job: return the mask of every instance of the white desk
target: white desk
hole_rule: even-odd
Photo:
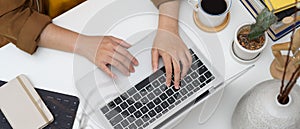
[[[25,53],[16,48],[15,46],[10,44],[0,49],[0,72],[1,70],[0,79],[3,80],[9,80],[20,74],[24,74],[28,76],[35,86],[40,88],[74,95],[78,95],[74,83],[73,66],[73,61],[74,55],[69,53],[62,52],[43,48],[39,48],[37,52],[32,56]],[[223,97],[217,110],[208,122],[202,125],[199,124],[195,121],[192,113],[176,127],[176,129],[189,128],[231,129],[231,116],[238,101],[242,96],[245,93],[256,84],[271,77],[269,73],[269,68],[270,64],[273,59],[270,46],[274,43],[269,38],[269,44],[259,60],[255,62],[256,67],[234,82],[225,89]],[[233,4],[231,10],[231,19],[229,25],[222,31],[217,34],[223,45],[221,45],[225,59],[225,78],[227,78],[249,65],[241,64],[234,60],[230,54],[229,50],[233,37],[235,29],[242,23],[254,21],[254,20],[238,0],[233,0]],[[84,32],[85,25],[98,11],[115,1],[107,0],[88,0],[88,1],[64,14],[54,19],[54,23],[78,32]],[[181,10],[181,17],[187,13],[192,13],[185,10]],[[289,36],[287,36],[277,42],[285,41],[289,40]],[[116,11],[122,11],[122,7],[116,7]],[[78,128],[78,122],[76,119],[74,128]],[[154,9],[154,6],[147,8]],[[100,33],[101,31],[90,34]],[[150,0],[144,1],[150,3]],[[135,8],[133,5],[131,8]],[[157,24],[155,21],[153,24]]]

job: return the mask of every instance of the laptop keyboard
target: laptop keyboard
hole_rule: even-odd
[[[169,88],[165,85],[166,77],[165,71],[165,67],[163,67],[159,70],[148,77],[127,91],[110,102],[106,105],[100,108],[101,111],[109,121],[112,126],[116,129],[121,129],[125,128],[132,129],[140,129],[145,128],[159,118],[164,114],[168,112],[195,93],[212,81],[215,77],[202,62],[190,48],[190,51],[193,58],[192,65],[187,74],[181,82],[180,89],[176,89],[172,84]]]
[[[52,114],[54,118],[54,121],[47,126],[42,129],[72,129],[76,114],[79,104],[79,100],[77,97],[58,93],[35,88],[37,92],[48,108]],[[2,112],[1,110],[0,112],[0,129],[12,129],[12,128]],[[1,81],[0,82],[0,88],[1,86],[2,85],[6,83],[2,81]]]

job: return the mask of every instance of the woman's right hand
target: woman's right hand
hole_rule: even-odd
[[[79,36],[79,40],[78,38],[75,52],[85,57],[91,61],[96,65],[108,75],[113,78],[116,78],[116,76],[111,70],[108,65],[110,65],[115,67],[125,75],[129,76],[131,72],[132,73],[135,72],[134,66],[138,66],[138,60],[130,53],[129,53],[127,49],[132,46],[131,45],[120,39],[116,38],[112,36]]]

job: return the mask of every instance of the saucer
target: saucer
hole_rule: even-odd
[[[252,63],[258,60],[261,55],[261,53],[260,53],[255,57],[251,59],[243,59],[237,56],[233,48],[234,46],[234,41],[232,41],[232,44],[230,46],[230,51],[231,55],[235,58],[234,59],[241,63],[247,64]]]
[[[206,26],[199,20],[198,15],[196,11],[193,11],[193,17],[194,21],[198,28],[207,32],[218,32],[224,29],[228,24],[230,20],[230,12],[228,12],[228,15],[227,13],[225,20],[224,18],[224,22],[220,25],[215,27],[208,27]]]

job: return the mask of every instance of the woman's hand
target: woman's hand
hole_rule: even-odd
[[[115,67],[123,73],[127,75],[135,71],[134,66],[138,65],[138,60],[131,55],[127,50],[131,45],[120,39],[110,36],[90,36],[82,35],[77,33],[55,25],[51,23],[47,25],[41,34],[38,43],[39,46],[58,50],[75,53],[85,57],[98,66],[102,70],[110,76],[112,77],[116,77],[116,75],[112,73],[108,66],[111,65]]]
[[[76,47],[79,54],[85,57],[91,61],[96,65],[108,75],[113,78],[116,78],[116,75],[110,70],[109,65],[113,66],[115,67],[125,75],[129,76],[131,72],[132,73],[135,72],[134,66],[138,66],[138,62],[136,58],[131,54],[127,51],[127,49],[132,46],[131,45],[120,39],[110,36],[82,36],[82,38],[79,38],[78,42],[78,46]]]
[[[179,85],[180,81],[186,74],[191,65],[192,61],[192,58],[190,53],[187,47],[178,34],[179,33],[171,33],[170,31],[162,30],[158,30],[155,38],[152,50],[152,62],[153,70],[156,71],[158,67],[158,62],[160,55],[162,58],[165,66],[166,76],[166,86],[170,86],[172,78],[172,74],[174,74],[174,85],[176,89],[179,89]]]

